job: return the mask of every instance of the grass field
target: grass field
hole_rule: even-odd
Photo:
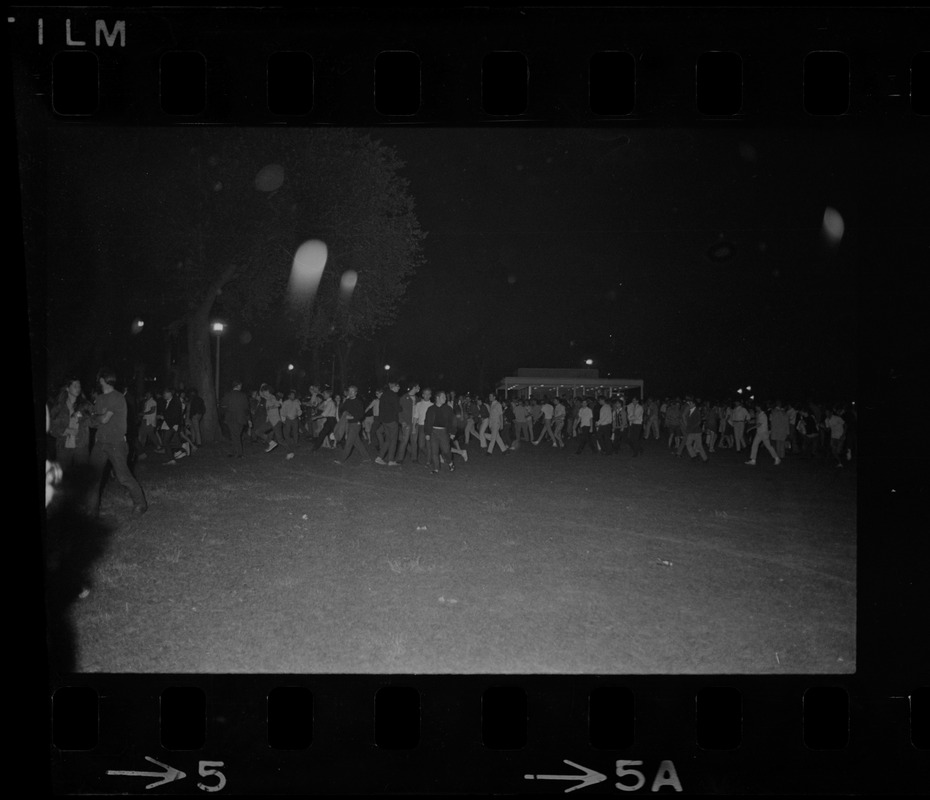
[[[111,479],[96,525],[64,513],[50,526],[50,632],[53,663],[61,669],[85,672],[312,673],[852,673],[856,663],[856,470],[795,457],[776,467],[763,451],[755,468],[744,465],[745,455],[719,451],[707,464],[672,457],[663,445],[647,440],[644,456],[600,456],[541,445],[487,458],[473,445],[469,462],[439,476],[413,464],[391,469],[355,459],[340,467],[332,463],[332,450],[313,453],[302,444],[293,460],[248,444],[244,459],[226,459],[223,445],[210,446],[171,467],[151,457],[135,469],[151,507],[142,518],[132,517],[129,495]]]

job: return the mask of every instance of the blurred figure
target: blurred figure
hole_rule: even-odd
[[[359,450],[366,460],[370,460],[370,455],[360,435],[361,427],[365,412],[365,406],[357,396],[357,387],[353,385],[348,387],[345,400],[340,409],[340,413],[346,421],[346,441],[341,458],[336,459],[335,463],[342,464],[347,460],[355,449]]]
[[[188,389],[189,403],[189,408],[188,412],[189,416],[192,441],[194,445],[198,447],[202,446],[202,422],[206,409],[204,401],[195,388]]]
[[[446,393],[440,390],[436,396],[436,402],[427,409],[425,416],[425,436],[430,448],[430,460],[433,466],[432,473],[438,475],[441,460],[447,461],[450,473],[454,471],[454,464],[449,442],[450,431],[454,430],[455,418],[453,410],[446,402]]]
[[[233,382],[232,389],[224,395],[220,403],[220,412],[229,431],[232,445],[232,452],[228,453],[228,457],[243,457],[243,451],[242,439],[247,428],[250,417],[250,405],[248,396],[242,390],[242,382],[237,380]]]
[[[487,439],[488,443],[487,452],[488,456],[492,455],[495,445],[499,445],[502,453],[506,453],[509,448],[503,441],[500,434],[501,429],[504,423],[504,417],[503,408],[500,402],[494,393],[490,393],[488,399],[488,430]]]
[[[295,390],[290,390],[286,398],[281,404],[282,426],[283,438],[287,448],[286,460],[294,459],[298,437],[299,421],[303,412]]]
[[[755,407],[756,418],[755,435],[751,449],[750,460],[744,463],[751,465],[756,465],[756,457],[760,443],[765,447],[773,458],[776,466],[780,464],[781,460],[775,451],[770,441],[770,433],[768,416],[760,404],[756,402]]]

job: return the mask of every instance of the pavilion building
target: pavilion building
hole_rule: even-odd
[[[505,397],[540,398],[546,395],[551,397],[568,395],[575,397],[590,395],[616,396],[622,393],[628,398],[635,392],[643,400],[644,383],[643,379],[609,378],[601,378],[597,369],[520,368],[515,376],[505,377],[498,385],[498,392],[503,393]]]

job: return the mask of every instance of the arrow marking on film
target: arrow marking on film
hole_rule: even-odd
[[[108,770],[107,775],[141,776],[159,778],[160,780],[147,785],[145,789],[150,789],[160,785],[185,778],[186,774],[183,772],[160,762],[148,756],[144,756],[146,760],[164,769],[166,772],[126,771]]]
[[[565,759],[563,763],[583,771],[583,775],[576,774],[572,775],[548,775],[540,774],[536,775],[528,774],[524,775],[524,779],[551,780],[563,780],[582,781],[579,783],[566,789],[565,793],[604,781],[607,776],[603,774],[590,769]]]

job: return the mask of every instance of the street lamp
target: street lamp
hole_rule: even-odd
[[[593,363],[593,359],[589,358],[587,360],[586,358],[585,364],[588,366],[592,366],[594,362]]]
[[[211,331],[216,337],[217,344],[216,349],[215,385],[215,399],[219,403],[220,373],[220,348],[221,336],[224,332],[226,326],[224,322],[216,321],[211,324]]]

